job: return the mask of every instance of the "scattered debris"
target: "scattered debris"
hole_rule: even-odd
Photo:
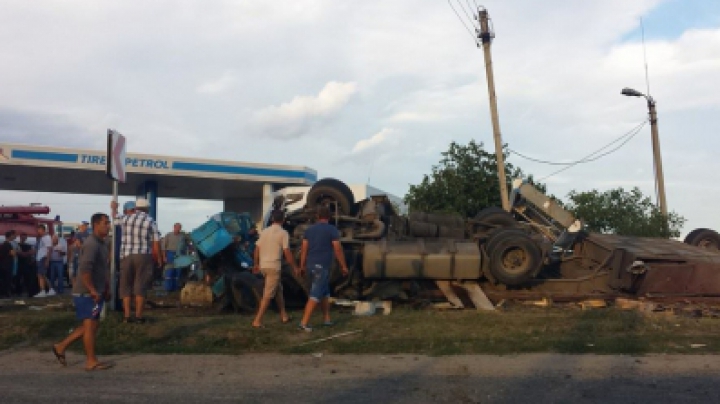
[[[355,310],[353,314],[363,316],[374,315],[377,309],[382,309],[384,315],[389,315],[392,310],[392,301],[377,301],[361,302],[359,301],[355,303]]]
[[[586,310],[598,308],[603,308],[607,307],[607,302],[606,304],[605,300],[594,299],[592,300],[586,300],[579,303],[579,304],[582,309],[582,310]]]
[[[630,299],[622,298],[615,298],[615,305],[619,308],[623,310],[636,310],[643,313],[650,313],[661,310],[658,304],[651,302],[634,300]]]
[[[45,307],[39,306],[28,306],[29,310],[37,311],[41,311],[45,309]]]
[[[180,301],[182,305],[197,306],[203,307],[212,305],[213,297],[212,288],[201,282],[187,282],[187,283],[181,292]]]
[[[708,346],[705,344],[690,344],[690,348],[702,348]]]
[[[529,301],[524,301],[523,304],[527,305],[531,305],[541,307],[550,307],[554,304],[553,303],[552,299],[548,298],[542,298],[541,300]]]
[[[347,336],[355,334],[362,332],[362,330],[353,330],[355,331],[350,331],[344,332],[327,337],[319,339],[308,341],[301,344],[298,346],[303,346],[312,344],[326,341],[345,336]]]
[[[323,357],[323,353],[319,352],[320,353],[314,353],[311,355],[315,358],[319,358],[318,359]]]

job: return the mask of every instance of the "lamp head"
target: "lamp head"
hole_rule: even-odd
[[[627,87],[622,89],[621,94],[627,96],[644,97],[644,94],[636,90],[629,88],[628,89]]]

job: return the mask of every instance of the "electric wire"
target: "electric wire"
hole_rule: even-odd
[[[478,39],[476,36],[472,31],[467,25],[456,9],[452,4],[452,0],[448,0],[448,3],[458,18],[461,23],[465,28],[473,39],[473,41],[478,47],[479,43]]]
[[[571,162],[555,162],[546,160],[542,160],[525,155],[515,150],[508,148],[508,151],[520,157],[530,161],[542,164],[550,165],[563,166],[567,166],[587,162],[595,161],[595,159],[587,159],[587,157],[583,159]],[[625,138],[632,135],[641,129],[645,124],[646,126],[647,121],[643,121],[632,129],[601,148],[592,153],[588,157],[592,156],[606,149]]]
[[[645,125],[647,121],[640,126],[636,129],[634,133],[628,137],[616,147],[606,152],[599,155],[595,156],[598,152],[597,151],[589,155],[585,158],[579,161],[574,164],[567,166],[548,175],[539,179],[538,181],[543,181],[555,175],[565,171],[579,164],[588,162],[595,161],[612,153],[620,149],[621,148],[636,136]]]

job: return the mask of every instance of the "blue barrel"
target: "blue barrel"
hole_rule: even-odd
[[[164,273],[164,277],[163,286],[165,290],[169,292],[172,291],[176,291],[178,288],[178,271],[174,268],[168,268],[170,269],[165,269]]]

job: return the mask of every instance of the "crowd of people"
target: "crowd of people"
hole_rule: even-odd
[[[161,268],[179,254],[186,254],[190,245],[180,223],[174,224],[172,232],[162,236],[154,219],[148,215],[149,205],[147,200],[141,198],[124,204],[122,215],[117,214],[118,202],[111,202],[112,215],[97,213],[91,217],[92,233],[88,229],[89,223],[85,222],[65,239],[49,234],[44,225],[38,225],[35,245],[27,242],[27,234],[8,231],[0,248],[0,296],[25,293],[30,297],[44,297],[64,294],[66,276],[70,284],[77,318],[82,324],[61,342],[53,345],[52,350],[59,363],[66,367],[65,351],[74,341],[83,340],[86,355],[86,370],[103,370],[113,366],[97,360],[94,347],[100,313],[104,304],[109,298],[110,245],[108,236],[113,226],[111,220],[120,227],[121,239],[119,250],[119,297],[122,301],[124,323],[145,324],[144,310],[146,294],[154,278],[154,268]],[[339,262],[342,273],[347,276],[348,271],[337,228],[329,224],[330,210],[321,206],[317,213],[317,222],[305,231],[298,264],[289,248],[289,234],[283,229],[284,213],[280,211],[271,212],[272,225],[262,232],[252,250],[254,257],[253,273],[262,274],[265,280],[263,296],[252,324],[256,328],[264,327],[262,320],[272,300],[276,301],[282,323],[289,323],[292,319],[285,310],[280,272],[282,257],[299,276],[308,275],[311,281],[309,297],[302,317],[297,326],[301,331],[311,332],[310,318],[317,307],[321,308],[324,327],[333,325],[330,315],[329,273],[334,257]]]
[[[35,243],[29,242],[27,233],[10,230],[4,234],[4,240],[0,249],[0,297],[26,296],[31,297],[45,297],[63,293],[66,282],[72,282],[75,269],[77,265],[77,255],[88,232],[88,222],[83,222],[77,232],[71,232],[67,237],[51,236],[44,224],[37,225]]]

